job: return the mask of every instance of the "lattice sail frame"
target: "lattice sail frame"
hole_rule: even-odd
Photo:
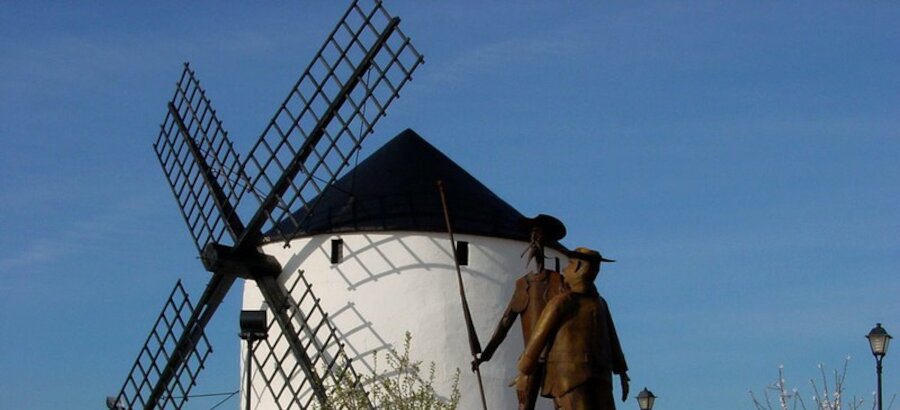
[[[180,281],[178,281],[169,296],[162,310],[144,344],[123,386],[116,397],[116,402],[129,409],[146,408],[148,398],[165,365],[175,351],[178,336],[184,331],[186,322],[194,308]],[[212,348],[204,334],[195,341],[186,360],[170,383],[166,387],[166,391],[154,408],[163,409],[180,409],[188,399],[189,393],[196,383],[199,372],[203,369],[205,361],[212,352]]]
[[[303,271],[299,271],[285,286],[284,302],[283,306],[295,327],[301,329],[305,347],[314,367],[319,371],[329,397],[333,397],[335,391],[359,388],[358,394],[365,395],[360,383],[360,375],[355,371],[340,339],[340,335],[312,290],[312,286],[306,279]],[[254,347],[253,365],[254,385],[263,385],[265,390],[255,392],[258,402],[271,405],[280,410],[303,409],[311,408],[316,399],[309,380],[304,378],[301,365],[292,354],[283,333],[277,331],[278,327],[273,317],[269,324],[269,337]],[[331,403],[336,408],[342,408],[348,403]],[[365,401],[360,407],[367,407],[369,403]]]
[[[241,232],[229,232],[235,228],[230,226],[236,215],[233,206],[246,189],[249,181],[243,172],[240,159],[209,100],[189,64],[185,63],[183,71],[163,122],[159,136],[153,146],[199,254],[208,243],[231,245]],[[222,192],[218,192],[203,180],[208,176],[217,182]],[[231,214],[217,210],[216,201],[222,201],[226,210],[231,209]]]
[[[361,142],[373,132],[376,122],[385,115],[385,110],[398,96],[401,88],[409,81],[414,70],[425,60],[398,26],[399,19],[390,16],[379,1],[354,1],[286,98],[245,160],[243,170],[250,178],[253,195],[240,195],[237,205],[242,214],[248,209],[259,210],[247,226],[273,233],[271,239],[288,241],[302,223],[291,214],[301,209],[309,210],[314,208],[313,200],[329,185],[334,182],[359,149]],[[277,203],[267,207],[263,199],[273,195],[278,198]],[[344,101],[338,101],[342,90],[352,89]],[[368,69],[358,73],[358,68],[367,65]]]
[[[294,211],[314,209],[314,199],[329,185],[333,183],[358,151],[362,141],[374,131],[374,126],[424,59],[397,25],[400,19],[390,16],[378,0],[357,0],[352,3],[276,112],[245,160],[241,162],[223,126],[194,73],[187,63],[154,147],[199,253],[210,243],[232,245],[269,231],[276,240],[288,241],[302,223],[293,216]],[[204,173],[221,188],[218,192],[203,181]],[[249,219],[248,230],[239,222]]]

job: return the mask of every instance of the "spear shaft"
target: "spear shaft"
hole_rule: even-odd
[[[473,359],[477,359],[477,355],[481,352],[481,348],[476,331],[474,327],[464,288],[459,261],[457,257],[456,244],[454,237],[444,189],[442,180],[437,180],[437,186],[440,193],[443,212],[450,240],[452,255],[454,261],[457,274],[459,290],[468,337],[470,349]],[[485,394],[480,371],[480,367],[476,366],[475,371],[477,378],[483,409],[487,410]]]

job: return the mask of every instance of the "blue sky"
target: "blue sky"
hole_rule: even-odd
[[[604,268],[599,284],[613,310],[631,370],[634,393],[646,385],[660,397],[657,409],[752,408],[747,390],[762,391],[784,363],[789,383],[812,395],[806,379],[816,376],[818,362],[835,369],[850,355],[847,393],[869,397],[874,387],[874,362],[863,337],[877,321],[900,337],[900,163],[900,4],[885,2],[608,3],[582,2],[422,2],[387,0],[387,6],[427,59],[363,149],[364,156],[407,127],[414,129],[525,214],[555,214],[570,227],[565,245],[595,247],[619,261]],[[181,277],[195,299],[209,277],[199,263],[151,148],[183,61],[191,61],[240,152],[245,154],[343,9],[344,2],[273,2],[263,6],[232,2],[134,4],[83,2],[0,2],[0,314],[0,408],[65,409],[97,408],[118,389],[170,287]],[[209,330],[216,351],[196,393],[237,390],[237,299],[233,293]],[[900,350],[885,358],[885,392],[900,393]],[[192,408],[207,409],[213,402],[195,400]]]

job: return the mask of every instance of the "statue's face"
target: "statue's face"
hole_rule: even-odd
[[[565,281],[571,285],[582,280],[588,269],[590,263],[572,258],[563,270],[563,274]]]
[[[599,272],[599,265],[594,265],[590,262],[582,260],[576,258],[572,258],[563,270],[563,276],[566,283],[572,288],[582,288],[585,286],[591,285],[596,278]]]
[[[534,243],[538,244],[543,243],[543,236],[544,238],[543,230],[537,227],[533,227],[531,231],[531,239],[532,243]]]

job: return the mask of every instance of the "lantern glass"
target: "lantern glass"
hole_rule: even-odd
[[[652,410],[653,405],[655,399],[652,397],[645,397],[643,398],[639,398],[638,400],[640,409],[643,410]]]
[[[637,398],[639,405],[640,410],[652,410],[655,400],[656,396],[652,395],[654,394],[645,388],[638,394]]]
[[[881,325],[880,323],[877,323],[875,328],[872,329],[866,337],[868,338],[873,355],[882,357],[886,355],[888,347],[891,337]]]

